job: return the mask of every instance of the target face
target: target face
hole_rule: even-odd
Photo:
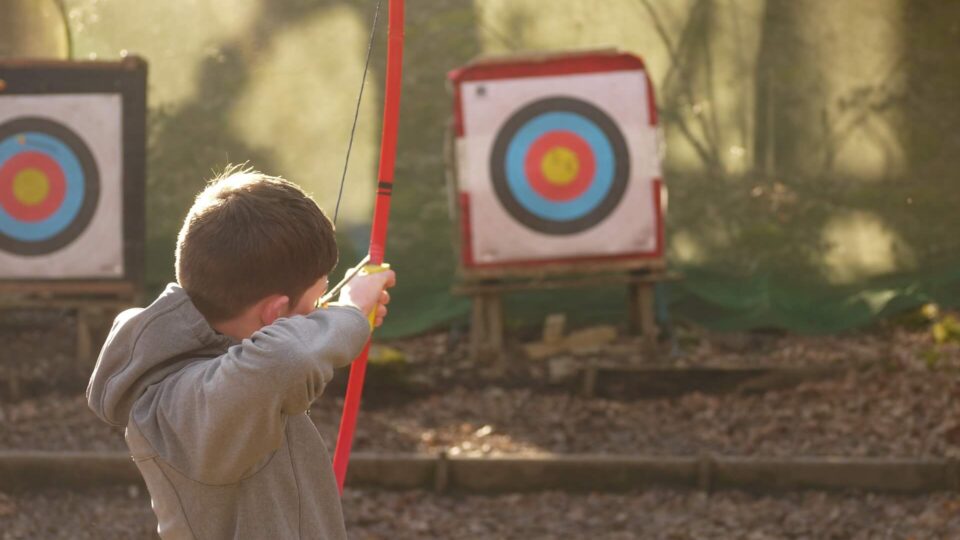
[[[631,269],[661,267],[664,262],[662,193],[658,129],[652,85],[641,59],[628,53],[605,51],[594,53],[579,52],[496,59],[479,59],[448,74],[453,84],[453,176],[460,233],[459,241],[461,266],[467,276],[475,278],[568,272],[582,264],[590,268]]]
[[[99,173],[91,151],[79,136],[63,124],[42,117],[20,117],[0,124],[0,249],[22,255],[42,255],[58,250],[75,240],[88,226],[95,212],[99,197],[100,183]]]
[[[490,175],[497,198],[514,219],[533,230],[550,235],[566,235],[590,229],[608,217],[622,200],[630,178],[630,159],[625,140],[615,122],[600,109],[583,100],[565,97],[549,97],[534,102],[520,109],[507,120],[496,136],[490,158]]]

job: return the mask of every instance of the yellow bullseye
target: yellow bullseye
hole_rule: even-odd
[[[575,180],[580,168],[580,162],[575,152],[566,147],[558,146],[546,152],[541,161],[541,170],[545,179],[552,184],[559,186],[564,186]]]
[[[16,173],[13,182],[13,193],[16,200],[27,206],[37,205],[45,200],[50,190],[50,185],[47,176],[40,170],[33,168],[26,168]]]

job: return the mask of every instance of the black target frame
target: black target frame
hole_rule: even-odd
[[[101,278],[93,279],[58,278],[42,279],[0,279],[0,292],[82,295],[89,294],[133,297],[142,292],[144,282],[145,232],[146,127],[147,109],[147,62],[136,56],[129,56],[117,61],[0,60],[0,95],[116,94],[120,96],[122,110],[121,131],[122,179],[123,275],[114,279]]]

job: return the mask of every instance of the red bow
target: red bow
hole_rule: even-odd
[[[374,265],[383,264],[394,174],[401,88],[404,16],[404,0],[389,0],[389,17],[384,112],[378,178],[378,185],[369,248],[369,264]],[[369,340],[363,350],[352,364],[333,462],[333,466],[339,489],[342,494],[361,398],[370,344]]]

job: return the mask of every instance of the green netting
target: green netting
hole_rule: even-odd
[[[666,144],[665,177],[669,188],[668,241],[670,265],[686,278],[670,287],[672,313],[718,329],[781,327],[803,332],[829,332],[855,327],[922,302],[960,303],[960,191],[957,184],[960,157],[960,66],[955,29],[960,3],[931,0],[595,0],[553,0],[548,11],[539,0],[435,0],[408,3],[401,129],[388,257],[400,273],[393,314],[382,335],[404,335],[464,318],[469,304],[448,294],[456,271],[441,148],[451,109],[444,73],[480,54],[615,46],[645,57],[655,84]],[[303,184],[327,207],[333,207],[374,1],[320,0],[181,0],[132,4],[118,0],[67,0],[77,57],[113,58],[125,50],[145,56],[151,64],[148,202],[149,282],[156,286],[172,277],[172,240],[191,198],[211,172],[229,162],[244,162]],[[381,31],[365,97],[340,229],[347,261],[363,251],[373,186],[383,73],[383,35]],[[624,291],[604,290],[518,296],[508,303],[514,322],[531,321],[548,311],[567,310],[581,320],[623,317]]]
[[[880,317],[894,314],[930,302],[956,306],[960,285],[960,269],[933,276],[908,275],[891,277],[853,286],[831,288],[821,287],[801,288],[788,281],[780,283],[775,276],[754,277],[750,279],[726,278],[694,271],[674,302],[674,309],[719,330],[732,330],[748,328],[784,328],[806,333],[823,333],[840,331],[868,324]]]

